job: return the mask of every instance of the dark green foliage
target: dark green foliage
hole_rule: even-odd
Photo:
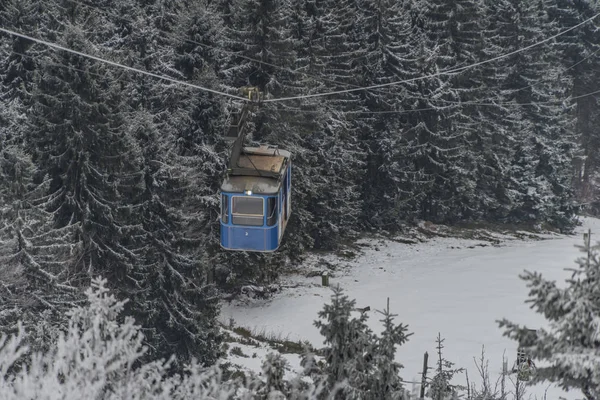
[[[35,167],[19,141],[10,137],[17,137],[22,134],[23,126],[14,123],[23,121],[22,109],[16,99],[10,106],[0,110],[0,121],[13,121],[4,126],[10,129],[10,134],[0,129],[0,283],[0,330],[5,333],[15,333],[17,320],[21,321],[28,335],[28,342],[35,348],[45,347],[47,340],[57,332],[47,321],[64,324],[66,311],[83,297],[77,287],[80,275],[73,267],[82,252],[75,237],[81,226],[76,223],[57,230],[53,226],[53,215],[46,211],[45,192],[50,182],[34,183]]]
[[[279,353],[268,353],[263,363],[262,370],[265,381],[265,385],[258,393],[260,398],[266,398],[271,399],[276,398],[276,393],[281,395],[281,398],[288,398],[287,388],[288,384],[284,381],[284,375],[287,364],[287,360]]]
[[[333,289],[331,304],[326,304],[319,314],[319,320],[315,321],[315,325],[320,331],[326,346],[323,352],[325,364],[323,373],[327,378],[329,389],[333,390],[336,384],[345,383],[342,390],[337,393],[336,398],[360,398],[362,393],[368,388],[367,376],[372,366],[375,342],[373,333],[366,325],[367,316],[363,312],[358,318],[350,316],[355,306],[355,301],[348,298],[339,287]]]
[[[185,199],[194,193],[188,176],[197,176],[184,158],[175,156],[172,146],[164,146],[149,115],[140,113],[131,123],[132,134],[142,150],[144,169],[144,191],[140,196],[138,205],[141,219],[139,233],[136,238],[138,262],[135,275],[138,285],[149,289],[134,292],[130,306],[137,317],[147,327],[146,334],[149,341],[156,344],[152,351],[160,356],[178,355],[178,360],[185,360],[192,356],[205,364],[213,364],[220,355],[216,345],[220,340],[220,333],[214,323],[218,314],[217,296],[215,288],[207,282],[206,268],[196,248],[203,239],[192,231],[191,227],[199,223],[200,213],[194,213]]]
[[[437,365],[434,376],[430,380],[428,383],[428,396],[435,400],[440,400],[453,399],[457,398],[460,392],[466,389],[464,386],[452,384],[451,382],[455,375],[465,370],[463,369],[454,369],[452,368],[454,364],[443,357],[443,351],[442,353],[444,339],[441,338],[441,334],[438,333],[438,336],[436,340],[437,346]]]
[[[52,285],[77,292],[77,288],[87,285],[91,277],[102,274],[120,297],[130,297],[127,310],[144,328],[152,358],[176,356],[179,362],[189,361],[193,357],[205,364],[213,364],[219,356],[220,335],[215,323],[218,312],[216,290],[207,281],[207,250],[201,247],[207,236],[203,229],[212,213],[196,212],[199,200],[206,196],[205,204],[216,206],[210,198],[216,189],[203,182],[207,174],[209,183],[216,181],[215,168],[197,169],[199,146],[207,141],[190,142],[191,132],[213,129],[209,123],[181,123],[199,110],[218,116],[219,107],[209,103],[208,109],[194,100],[176,115],[179,122],[174,122],[171,104],[165,100],[172,92],[155,89],[159,83],[142,79],[124,81],[120,71],[89,60],[63,52],[51,53],[38,60],[39,65],[30,98],[24,99],[32,104],[27,120],[20,122],[29,128],[10,132],[26,144],[38,169],[36,195],[43,199],[32,205],[19,206],[19,214],[28,211],[49,212],[45,220],[29,218],[25,223],[36,224],[36,238],[20,224],[7,234],[20,244],[14,250],[29,274],[48,287],[39,299],[50,298]],[[159,51],[145,45],[148,36],[136,38],[112,24],[105,24],[90,39],[80,29],[81,18],[96,21],[107,17],[95,9],[75,7],[71,11],[69,21],[55,39],[63,45],[92,54],[98,54],[90,40],[111,40],[116,35],[135,44],[132,50],[142,57],[147,51],[153,54],[145,58],[144,65],[152,69]],[[56,254],[44,255],[53,269],[46,268],[35,256],[41,256],[35,247],[43,243]],[[70,252],[69,264],[57,257],[62,245],[82,250]],[[44,300],[40,309],[52,308],[52,300]],[[161,20],[154,32],[165,29],[165,21]],[[26,161],[25,157],[15,154],[16,162]],[[10,224],[10,217],[5,214],[3,222]],[[37,242],[44,232],[47,241]],[[150,41],[159,48],[164,42]],[[15,91],[13,103],[20,100]],[[12,126],[19,121],[13,117]],[[153,118],[144,108],[154,113]]]
[[[396,347],[405,343],[410,335],[403,324],[396,325],[393,321],[395,315],[390,313],[389,306],[382,312],[384,329],[380,337],[376,335],[367,327],[368,316],[364,311],[357,317],[352,316],[353,312],[358,312],[355,306],[355,301],[348,298],[339,287],[335,287],[331,299],[331,304],[326,304],[319,314],[319,320],[315,321],[315,325],[323,336],[325,347],[318,352],[323,358],[324,365],[316,364],[312,355],[308,354],[303,358],[305,373],[326,386],[328,394],[341,399],[400,399],[405,393],[399,373],[402,366],[395,359]]]
[[[372,388],[369,393],[369,398],[374,399],[401,399],[403,395],[407,393],[403,386],[399,373],[403,366],[395,360],[396,350],[396,346],[403,345],[411,334],[407,333],[408,327],[402,324],[396,325],[393,318],[398,315],[390,313],[388,297],[387,307],[383,312],[378,311],[382,316],[381,322],[384,328],[381,336],[377,338],[377,342],[374,360],[376,370],[375,379],[372,379]]]

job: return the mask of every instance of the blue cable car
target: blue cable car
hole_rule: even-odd
[[[291,212],[291,153],[271,146],[243,147],[245,122],[252,104],[246,104],[240,113],[233,118],[238,124],[232,124],[226,134],[226,138],[235,139],[227,172],[221,188],[220,244],[223,249],[257,252],[271,252],[279,249]],[[256,88],[249,88],[249,99],[258,101],[260,94]]]
[[[258,252],[269,252],[277,250],[280,244],[291,213],[291,155],[288,151],[263,146],[251,148],[244,148],[238,164],[240,168],[229,171],[221,187],[221,247],[230,250],[240,250]]]

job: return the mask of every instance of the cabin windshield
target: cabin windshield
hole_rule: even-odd
[[[259,197],[235,196],[232,199],[232,223],[238,225],[262,226],[264,218],[264,199]]]

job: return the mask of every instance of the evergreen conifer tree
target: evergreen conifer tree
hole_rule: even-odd
[[[188,188],[196,187],[189,178],[198,176],[182,156],[175,156],[176,143],[160,137],[151,117],[145,113],[138,113],[137,117],[131,120],[131,136],[135,138],[141,150],[144,162],[144,191],[139,198],[137,208],[141,221],[141,232],[137,238],[137,252],[139,262],[136,274],[138,285],[147,290],[136,290],[132,295],[134,315],[148,327],[147,338],[153,345],[152,356],[168,357],[172,354],[178,355],[178,363],[183,363],[193,357],[204,364],[212,365],[220,355],[219,348],[220,336],[215,322],[218,314],[218,307],[215,289],[208,282],[206,260],[196,248],[204,243],[202,232],[196,233],[191,229],[199,222],[195,219],[203,213],[195,213],[186,198],[193,194]]]
[[[284,379],[285,369],[288,363],[286,359],[279,353],[269,353],[263,362],[262,367],[262,371],[264,379],[264,386],[259,389],[259,398],[263,398],[269,400],[287,399],[289,395],[288,384]]]
[[[442,353],[444,339],[441,338],[441,334],[438,333],[437,340],[436,338],[438,358],[436,372],[429,382],[429,396],[434,400],[456,399],[460,391],[466,388],[462,386],[452,384],[451,381],[456,374],[462,372],[464,369],[454,369],[452,368],[454,364],[443,357],[443,351]]]
[[[400,346],[406,342],[411,334],[407,334],[407,326],[402,324],[396,325],[394,321],[395,314],[392,314],[389,309],[389,298],[384,312],[378,311],[382,316],[383,331],[377,339],[377,344],[375,352],[374,361],[376,372],[373,376],[372,382],[373,386],[369,392],[369,397],[374,400],[377,399],[402,399],[407,393],[403,386],[401,378],[399,374],[400,370],[403,366],[395,360],[396,352],[396,346]]]
[[[564,98],[571,81],[559,73],[560,59],[557,47],[547,44],[528,52],[520,52],[503,61],[503,81],[502,86],[504,101],[514,103],[511,108],[513,114],[512,129],[514,135],[511,169],[507,173],[511,178],[510,190],[514,205],[507,217],[515,221],[547,221],[560,228],[571,229],[574,210],[570,185],[570,168],[574,146],[573,137],[574,128],[571,109],[556,101]],[[549,18],[546,9],[540,4],[513,0],[500,3],[496,10],[497,40],[504,51],[515,50],[539,41],[556,31],[556,27]]]
[[[50,182],[35,183],[36,170],[29,155],[23,150],[21,139],[25,125],[25,116],[18,106],[19,102],[15,100],[5,109],[0,108],[0,271],[2,283],[0,293],[0,312],[1,330],[5,333],[15,331],[17,318],[23,323],[31,345],[37,348],[45,347],[56,326],[65,323],[64,312],[82,297],[77,287],[80,278],[73,267],[77,259],[81,256],[75,236],[79,228],[77,223],[61,229],[55,229],[52,216],[46,209],[45,191]]]
[[[549,321],[549,329],[537,328],[533,331],[524,326],[509,321],[505,319],[499,321],[500,327],[504,329],[504,335],[516,340],[526,353],[531,356],[538,366],[532,381],[537,382],[544,380],[555,382],[564,389],[580,389],[587,400],[596,400],[600,395],[600,334],[600,266],[599,245],[591,247],[586,245],[581,248],[585,255],[577,260],[577,267],[568,269],[572,271],[572,277],[566,280],[566,286],[560,287],[553,281],[546,280],[540,273],[526,271],[521,277],[530,289],[528,301],[534,309]]]
[[[324,372],[326,376],[329,390],[334,392],[335,398],[355,399],[364,398],[370,387],[374,365],[375,347],[375,337],[366,324],[367,317],[364,312],[357,318],[350,316],[355,306],[355,301],[348,298],[338,286],[333,291],[331,304],[326,304],[319,314],[320,320],[315,321],[315,325],[319,330],[324,339],[325,346],[323,356],[325,360]],[[342,384],[341,390],[335,391],[338,384]]]

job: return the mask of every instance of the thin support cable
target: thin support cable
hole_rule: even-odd
[[[191,87],[200,90],[223,96],[245,101],[250,101],[249,99],[197,85],[161,75],[131,67],[75,50],[50,42],[36,38],[20,33],[9,30],[4,28],[0,28],[0,32],[3,32],[15,36],[30,40],[37,43],[45,45],[52,48],[64,51],[101,62],[117,67],[149,76],[181,85]]]

